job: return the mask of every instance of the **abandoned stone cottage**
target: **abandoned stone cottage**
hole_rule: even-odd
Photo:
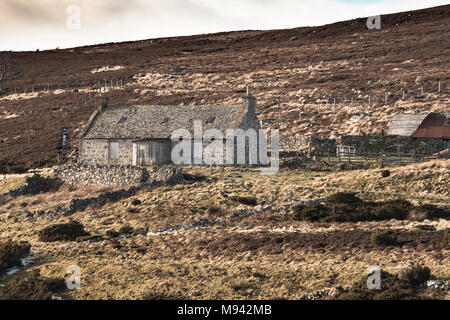
[[[426,114],[398,114],[393,117],[388,134],[386,135],[397,138],[397,145],[401,146],[405,152],[411,151],[417,154],[424,154],[424,155],[436,153],[446,149],[450,149],[450,114],[430,113]]]
[[[203,132],[208,129],[218,129],[225,138],[227,129],[241,129],[245,130],[252,128],[256,130],[260,129],[260,124],[255,112],[256,102],[255,98],[248,95],[243,98],[241,105],[188,106],[157,106],[153,105],[131,106],[109,106],[107,97],[97,97],[97,104],[96,109],[90,118],[81,136],[79,161],[84,163],[111,164],[129,164],[141,166],[171,164],[171,157],[172,149],[177,142],[171,140],[172,133],[178,129],[187,129],[194,138],[194,121],[201,121]],[[235,144],[233,158],[236,159],[237,148]],[[245,151],[249,152],[247,144]],[[245,157],[248,161],[248,153]]]

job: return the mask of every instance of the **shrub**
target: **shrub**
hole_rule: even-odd
[[[407,282],[411,287],[415,288],[419,287],[423,284],[428,280],[430,279],[430,270],[428,267],[419,265],[413,265],[408,268],[405,268],[400,271],[399,276],[400,279]]]
[[[381,176],[384,178],[389,177],[391,173],[389,170],[382,170],[381,172]]]
[[[444,234],[442,238],[438,243],[439,244],[443,247],[450,247],[450,228],[447,228],[444,232]]]
[[[116,238],[120,236],[120,233],[114,230],[109,230],[106,232],[106,236],[110,237],[111,238]]]
[[[394,219],[403,220],[408,219],[409,212],[413,207],[408,201],[402,200],[395,200],[383,202],[366,202],[361,200],[353,193],[339,193],[325,198],[323,204],[315,202],[311,202],[305,205],[297,205],[293,207],[293,216],[294,220],[329,222],[346,222],[375,221]],[[427,217],[435,217],[442,216],[442,212],[428,210]]]
[[[227,214],[227,209],[219,206],[213,205],[212,205],[208,207],[206,211],[207,211],[208,215],[213,216],[223,216]]]
[[[294,220],[301,221],[303,220],[308,221],[323,221],[328,217],[329,213],[329,209],[321,204],[314,203],[310,203],[307,205],[297,205],[293,207],[293,216]]]
[[[137,208],[131,207],[132,208],[128,208],[127,211],[129,213],[136,214],[140,212],[141,211]]]
[[[45,228],[39,232],[39,240],[44,242],[67,241],[73,241],[80,237],[88,235],[85,231],[83,225],[77,221],[70,221],[69,223],[61,224],[57,224]]]
[[[429,204],[425,204],[418,207],[417,209],[424,211],[427,219],[449,219],[450,217],[450,210],[437,207],[437,206]]]
[[[127,225],[128,226],[123,226],[119,229],[119,233],[122,234],[129,234],[133,232],[133,228],[132,227]]]
[[[254,206],[257,205],[257,200],[255,197],[249,196],[230,196],[230,200],[241,203],[241,204]]]
[[[131,201],[131,205],[136,206],[142,205],[141,204],[141,200],[137,199],[132,199]]]
[[[31,246],[28,242],[24,242],[18,243],[10,240],[4,243],[0,243],[0,274],[12,267],[21,265],[21,261],[20,259],[25,257],[29,255]]]
[[[7,158],[3,158],[5,159],[0,159],[0,174],[19,174],[27,172],[30,166],[26,166],[23,162],[15,161],[11,159]]]
[[[232,280],[230,283],[230,287],[235,291],[244,291],[250,288],[251,288],[251,283],[247,280]]]
[[[374,220],[386,220],[393,219],[404,220],[408,218],[408,212],[412,207],[411,203],[405,200],[393,200],[384,202],[376,203],[372,204],[371,212],[374,216]]]
[[[381,289],[377,290],[369,289],[367,286],[368,277],[363,277],[359,280],[355,282],[349,290],[345,290],[341,292],[336,296],[330,299],[341,300],[400,300],[423,299],[433,299],[425,293],[419,293],[414,286],[417,282],[404,279],[399,275],[393,275],[385,271],[381,271]],[[418,280],[422,285],[429,277],[429,272],[428,275],[425,269],[420,272],[415,271],[407,274],[415,274],[410,278]],[[428,269],[425,266],[420,268]]]
[[[12,278],[0,291],[0,300],[50,300],[54,293],[64,291],[66,287],[63,279],[43,279],[36,275],[33,277],[27,277],[23,279],[16,277]]]
[[[326,197],[324,200],[325,203],[336,204],[350,204],[361,203],[362,201],[361,199],[357,197],[355,193],[343,192],[342,192]]]
[[[376,230],[372,232],[370,242],[372,245],[381,246],[387,246],[395,244],[397,241],[391,230],[376,229]]]

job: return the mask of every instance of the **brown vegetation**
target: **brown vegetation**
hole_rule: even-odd
[[[21,258],[24,258],[29,255],[31,245],[27,242],[23,242],[19,243],[11,241],[6,241],[8,242],[0,243],[0,275],[6,270],[13,267],[17,266],[21,266]]]
[[[293,210],[295,220],[316,221],[330,222],[332,221],[341,222],[376,221],[394,219],[403,220],[407,219],[416,220],[450,218],[450,210],[441,208],[434,205],[428,204],[417,207],[414,207],[410,202],[403,200],[394,200],[382,202],[367,202],[363,201],[351,193],[339,193],[325,198],[323,204],[312,202],[306,205],[296,205]]]
[[[49,279],[41,278],[36,272],[36,274],[22,278],[14,277],[6,283],[4,287],[0,289],[0,300],[51,300],[54,293],[65,291],[66,285],[63,279]]]
[[[69,223],[57,224],[47,227],[39,231],[39,240],[44,242],[67,241],[73,241],[80,237],[88,235],[85,231],[83,225],[77,221],[70,221]]]

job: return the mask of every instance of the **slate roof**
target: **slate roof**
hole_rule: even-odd
[[[226,106],[222,105],[200,106],[147,106],[108,106],[101,112],[92,117],[92,121],[89,122],[83,134],[83,138],[88,139],[133,139],[137,140],[150,139],[169,139],[173,131],[177,129],[188,129],[193,138],[193,133],[194,121],[202,121],[203,131],[207,129],[217,129],[221,131],[224,136],[227,129],[234,129],[238,127],[246,111],[242,105],[230,105]]]
[[[420,126],[424,120],[429,114],[396,114],[393,118],[387,135],[411,137],[413,134]]]

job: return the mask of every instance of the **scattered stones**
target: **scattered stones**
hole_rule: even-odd
[[[227,218],[230,219],[243,217],[247,217],[258,214],[264,212],[273,208],[272,206],[263,207],[261,210],[238,210],[231,214],[223,218],[219,218],[214,220],[201,219],[189,225],[180,225],[170,226],[164,229],[158,231],[152,232],[148,232],[147,235],[150,236],[168,232],[176,231],[182,229],[192,229],[198,227],[210,227],[222,221]]]
[[[450,290],[450,283],[449,281],[439,280],[428,280],[426,284],[427,287],[429,288],[441,290]]]
[[[338,293],[338,291],[336,290],[332,290],[328,291],[324,290],[319,290],[311,294],[304,294],[300,296],[299,300],[322,300],[329,297],[333,297],[337,295]]]
[[[134,185],[152,181],[152,180],[163,181],[170,185],[184,182],[182,173],[182,169],[174,166],[161,166],[149,171],[145,168],[129,165],[114,165],[86,164],[81,163],[64,166],[56,169],[53,173],[63,181],[69,184],[73,184],[96,185],[100,184],[107,185],[113,184],[120,185]]]
[[[202,296],[202,293],[198,291],[194,291],[193,293],[192,291],[192,296],[194,297],[198,297]]]
[[[359,112],[355,114],[351,117],[351,120],[357,120],[362,119],[370,115],[364,112]]]

